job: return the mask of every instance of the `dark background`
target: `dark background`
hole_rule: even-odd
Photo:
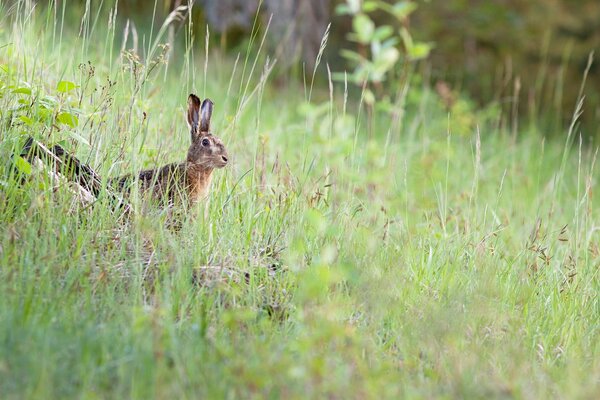
[[[469,96],[481,105],[496,102],[504,106],[519,93],[519,116],[539,118],[543,115],[551,115],[553,122],[568,123],[573,112],[590,53],[600,47],[600,0],[432,0],[415,2],[419,7],[405,23],[415,39],[435,44],[433,50],[423,66],[432,85],[440,82]],[[350,17],[338,15],[335,11],[341,0],[265,0],[259,5],[259,0],[195,0],[192,18],[197,35],[203,38],[206,23],[210,27],[212,45],[231,52],[245,48],[257,15],[258,29],[265,29],[269,16],[273,15],[266,44],[279,61],[278,73],[299,78],[303,65],[310,71],[315,61],[326,26],[331,22],[331,33],[324,57],[336,70],[344,70],[344,61],[339,55],[339,49],[354,46],[345,39],[351,26]],[[585,91],[586,101],[584,121],[593,127],[600,118],[600,70],[595,62],[591,69]],[[137,21],[139,26],[152,17],[154,1],[145,0],[119,0],[119,16]],[[161,24],[168,12],[178,6],[187,4],[187,0],[159,0],[154,22]],[[375,22],[396,24],[383,14],[374,14]],[[86,0],[75,0],[74,4],[84,5]],[[176,40],[182,35],[179,28]]]

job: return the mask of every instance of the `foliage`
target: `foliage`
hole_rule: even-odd
[[[547,140],[522,127],[516,137],[477,112],[473,104],[459,97],[457,119],[417,75],[408,81],[405,109],[399,124],[386,112],[372,112],[372,136],[367,135],[360,97],[337,84],[325,89],[317,83],[311,103],[297,94],[307,87],[281,88],[269,80],[270,64],[249,58],[246,63],[197,50],[191,37],[179,60],[147,57],[160,52],[160,28],[137,25],[145,44],[140,52],[120,52],[119,23],[82,10],[77,19],[21,3],[19,8],[0,9],[0,20],[9,22],[0,37],[0,398],[491,398],[597,398],[600,370],[598,248],[598,175],[594,151],[576,145],[576,134],[557,129],[568,141]],[[184,219],[180,231],[166,227],[167,213],[152,208],[122,220],[103,197],[90,208],[76,201],[67,187],[18,157],[25,133],[49,143],[60,142],[105,177],[183,159],[190,138],[182,116],[189,92],[214,99],[213,131],[225,140],[233,165],[215,176],[209,204]],[[56,120],[63,111],[79,120],[71,125]]]
[[[350,0],[339,5],[336,10],[339,15],[350,15],[352,19],[352,30],[347,34],[348,41],[358,44],[358,50],[343,49],[340,54],[349,61],[350,65],[354,66],[354,70],[347,76],[348,80],[362,86],[368,82],[373,84],[380,85],[396,67],[399,60],[403,63],[420,60],[428,56],[430,49],[430,45],[419,42],[414,42],[407,28],[408,17],[416,8],[416,3],[409,1],[401,1],[391,4],[381,1],[371,1]],[[396,24],[377,24],[372,18],[372,14],[378,11],[383,11],[394,17]],[[374,100],[371,95],[368,102],[372,104]],[[342,77],[346,80],[346,74]]]
[[[583,0],[575,2],[568,0],[515,0],[499,1],[477,0],[465,1],[442,1],[422,2],[413,16],[412,31],[419,37],[424,37],[435,42],[436,46],[431,58],[436,78],[459,84],[481,102],[488,102],[493,98],[508,111],[514,106],[507,99],[516,98],[522,116],[531,116],[532,123],[551,114],[551,126],[568,121],[576,105],[581,83],[590,53],[600,47],[600,26],[596,16],[600,14],[600,2],[593,0]],[[596,110],[599,104],[600,70],[595,65],[591,71],[585,91],[588,110]],[[593,111],[585,114],[584,118],[593,124],[586,126],[585,133],[590,136],[598,134],[597,123],[598,113]]]
[[[185,29],[194,29],[197,36],[202,36],[208,23],[212,33],[211,40],[225,49],[237,52],[268,25],[270,33],[265,44],[278,60],[278,66],[286,70],[301,60],[309,71],[313,69],[323,35],[330,21],[328,62],[334,70],[352,69],[351,77],[360,81],[370,75],[377,79],[403,54],[402,47],[424,55],[430,42],[436,44],[426,64],[431,65],[431,77],[469,94],[480,105],[492,104],[503,108],[508,120],[528,119],[530,124],[537,123],[540,130],[569,122],[577,102],[580,86],[590,53],[600,46],[599,2],[595,0],[510,0],[496,1],[482,0],[412,1],[382,0],[264,0],[197,0],[191,22]],[[400,43],[400,56],[390,49],[375,49],[375,55],[371,55],[370,43],[359,47],[355,54],[345,52],[346,59],[337,58],[338,48],[354,50],[355,42],[347,42],[347,32],[359,29],[364,36],[376,27],[386,27],[377,32],[383,36],[391,27]],[[128,18],[139,22],[151,17],[160,22],[174,5],[186,3],[176,0],[160,0],[155,10],[141,0],[124,0],[119,3],[118,18]],[[594,65],[589,75],[585,92],[588,112],[584,114],[584,133],[588,136],[599,135],[600,69]],[[73,10],[83,11],[85,0],[69,1],[67,14]],[[356,19],[334,14],[335,7],[344,14],[351,14],[365,6]],[[411,24],[405,19],[399,21],[395,15],[401,16],[410,13]],[[411,37],[397,33],[403,26]],[[413,36],[418,39],[418,45],[410,46]],[[302,75],[302,68],[295,68],[296,76]]]

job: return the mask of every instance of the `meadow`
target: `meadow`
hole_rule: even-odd
[[[206,45],[205,38],[184,34],[186,42],[167,52],[165,26],[156,25],[140,31],[135,52],[131,35],[123,45],[123,20],[88,9],[78,16],[63,8],[31,8],[25,0],[12,7],[0,3],[0,389],[1,399],[42,398],[600,398],[600,219],[597,195],[598,173],[596,144],[582,137],[577,115],[586,111],[584,98],[573,112],[573,124],[547,133],[532,123],[507,122],[497,109],[468,107],[450,114],[429,82],[415,71],[403,85],[393,113],[366,111],[361,90],[327,77],[327,45],[314,73],[306,70],[304,81],[280,85],[272,75],[278,64],[262,47],[262,35],[253,36],[237,58]],[[231,160],[229,167],[216,171],[208,206],[181,210],[181,229],[170,229],[166,211],[152,208],[123,219],[104,195],[90,206],[76,199],[67,182],[56,181],[18,155],[28,134],[46,144],[59,143],[106,178],[184,159],[190,139],[183,114],[189,92],[215,101],[212,131],[225,141]],[[143,208],[134,192],[131,200],[134,211]]]

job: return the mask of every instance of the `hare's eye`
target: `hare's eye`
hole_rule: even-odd
[[[202,143],[201,141],[202,146],[207,147],[210,145],[210,141],[207,139],[206,138],[202,139]]]

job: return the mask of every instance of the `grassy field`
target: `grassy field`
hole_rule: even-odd
[[[600,398],[600,217],[598,208],[596,146],[579,139],[579,129],[540,133],[533,125],[504,129],[493,110],[448,114],[434,92],[414,77],[397,120],[382,111],[369,116],[362,107],[360,92],[345,91],[343,83],[328,84],[324,57],[317,74],[326,77],[311,88],[311,72],[304,83],[277,86],[268,74],[270,64],[258,36],[237,60],[209,50],[206,58],[203,37],[176,49],[169,63],[163,56],[164,31],[158,26],[139,36],[138,53],[120,53],[123,24],[88,11],[83,17],[58,10],[28,10],[24,1],[16,9],[0,3],[0,398],[526,398]],[[75,199],[67,184],[53,181],[17,156],[27,134],[47,143],[61,143],[105,178],[184,159],[190,139],[183,116],[189,92],[214,100],[213,131],[225,141],[233,164],[216,172],[207,212],[185,209],[181,230],[166,228],[167,213],[155,208],[121,219],[104,196],[90,208]],[[134,194],[133,208],[141,206]]]

